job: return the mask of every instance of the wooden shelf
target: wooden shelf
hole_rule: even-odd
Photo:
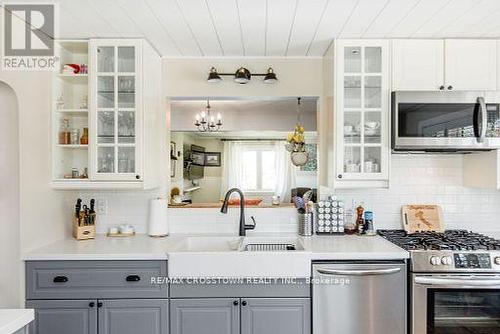
[[[87,149],[88,147],[88,145],[84,145],[76,144],[78,145],[66,144],[57,144],[56,146],[61,148],[74,149]]]

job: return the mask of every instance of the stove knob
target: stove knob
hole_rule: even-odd
[[[449,256],[443,256],[441,259],[441,263],[444,265],[452,265],[453,263],[453,261],[451,257]]]
[[[440,265],[441,263],[441,259],[437,256],[432,256],[430,259],[430,264],[434,266]]]
[[[500,257],[495,257],[494,259],[494,263],[497,265],[500,265]]]

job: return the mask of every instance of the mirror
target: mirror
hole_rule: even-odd
[[[251,100],[210,99],[210,113],[215,117],[220,113],[222,125],[219,131],[200,131],[195,125],[196,115],[206,110],[207,101],[203,99],[176,99],[171,102],[171,141],[170,145],[171,179],[171,206],[184,206],[219,207],[227,190],[234,187],[239,188],[244,192],[246,205],[254,206],[291,205],[294,194],[302,195],[309,190],[316,192],[318,170],[317,151],[317,98],[302,98],[298,114],[296,98],[281,98],[279,99]],[[298,121],[298,115],[304,130],[304,148],[307,162],[301,166],[294,166],[290,149],[298,147],[291,145],[286,139],[293,132]],[[240,199],[236,196],[229,204],[238,204]],[[304,155],[294,157],[294,161],[300,160]]]

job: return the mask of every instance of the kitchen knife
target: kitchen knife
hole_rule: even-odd
[[[91,199],[90,202],[90,212],[91,214],[95,212],[95,199]]]
[[[77,202],[75,208],[76,213],[76,217],[79,218],[80,214],[82,200],[79,198],[78,197]]]

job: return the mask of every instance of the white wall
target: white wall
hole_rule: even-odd
[[[20,164],[19,168],[20,188],[19,200],[20,248],[21,253],[39,247],[70,235],[70,226],[71,204],[74,198],[74,194],[70,192],[64,193],[50,188],[51,168],[50,126],[51,98],[51,72],[34,72],[4,71],[0,70],[0,79],[13,89],[17,97],[19,114],[19,152]],[[23,299],[24,289],[21,281],[20,290],[21,299]],[[19,258],[18,265],[23,266]]]
[[[216,97],[286,97],[309,96],[321,96],[323,92],[322,71],[322,58],[164,58],[163,65],[164,91],[166,96],[175,97]],[[212,85],[205,80],[212,65],[216,67],[219,72],[232,73],[241,66],[248,68],[250,72],[259,73],[265,72],[269,66],[273,67],[279,80],[276,84],[263,84],[260,77],[254,77],[249,84],[242,85],[234,83],[231,77],[223,77],[223,81]]]
[[[0,308],[14,308],[19,306],[20,294],[20,272],[21,268],[19,260],[20,256],[20,228],[19,205],[19,114],[16,95],[12,88],[0,81],[0,196],[0,211],[2,215],[0,222],[1,229],[0,238],[0,269]]]

